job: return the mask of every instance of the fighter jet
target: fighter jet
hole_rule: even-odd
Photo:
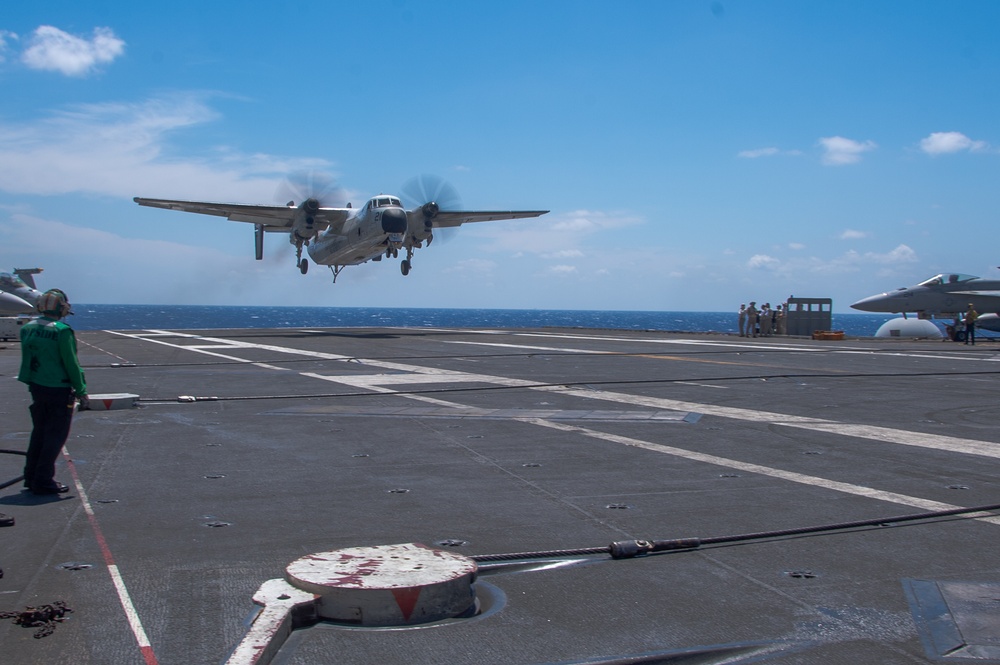
[[[31,268],[29,269],[16,269],[11,273],[0,273],[0,315],[13,316],[35,312],[35,303],[42,292],[36,289],[33,276],[41,272],[41,268]]]
[[[985,279],[962,273],[941,273],[912,287],[903,287],[893,291],[867,297],[851,305],[853,309],[876,313],[901,313],[905,319],[907,313],[911,312],[924,319],[952,320],[956,328],[970,303],[978,313],[977,328],[1000,332],[1000,280]]]
[[[852,308],[866,312],[899,313],[915,313],[921,318],[953,319],[964,313],[970,303],[980,313],[1000,313],[1000,280],[986,279],[959,273],[942,273],[915,285],[868,297],[851,304]]]

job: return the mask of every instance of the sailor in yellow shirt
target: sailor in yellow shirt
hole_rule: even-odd
[[[33,426],[26,458],[24,473],[24,485],[35,494],[60,494],[70,489],[54,480],[55,464],[69,434],[74,406],[78,398],[82,410],[89,405],[84,374],[79,365],[75,336],[72,328],[61,320],[70,313],[70,305],[66,296],[61,290],[51,289],[40,296],[35,306],[42,315],[21,327],[20,334],[22,358],[18,380],[28,385],[32,400],[30,410]]]

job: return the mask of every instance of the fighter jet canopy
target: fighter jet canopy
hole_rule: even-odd
[[[953,284],[960,283],[975,279],[979,279],[975,276],[966,274],[954,273],[950,273],[946,274],[939,274],[929,279],[919,283],[919,286],[937,286],[945,284]]]

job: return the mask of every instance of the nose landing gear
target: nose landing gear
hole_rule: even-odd
[[[402,275],[404,276],[408,275],[412,266],[413,246],[406,246],[407,253],[406,258],[400,263],[400,267]]]

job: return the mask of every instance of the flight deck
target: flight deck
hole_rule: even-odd
[[[0,619],[0,661],[12,663],[124,664],[273,663],[278,665],[451,663],[462,664],[726,663],[827,664],[1000,663],[1000,420],[1000,345],[898,339],[741,338],[734,335],[578,329],[286,328],[274,329],[77,331],[80,355],[92,395],[135,395],[134,406],[78,412],[56,475],[72,491],[56,497],[33,496],[15,482],[0,491],[0,509],[17,523],[0,529],[0,614],[64,602],[63,620],[33,628]],[[334,619],[298,613],[291,633],[259,631],[270,606],[253,603],[273,585],[300,584],[295,562],[356,558],[358,550],[452,561],[470,581],[474,604],[452,616],[410,623],[422,581],[373,602],[404,618],[369,623],[369,608]],[[20,345],[0,342],[0,484],[18,478],[30,432],[28,389],[16,381]],[[636,549],[632,558],[614,558],[612,543]],[[270,597],[294,602],[299,590]],[[268,644],[248,643],[255,630]]]

